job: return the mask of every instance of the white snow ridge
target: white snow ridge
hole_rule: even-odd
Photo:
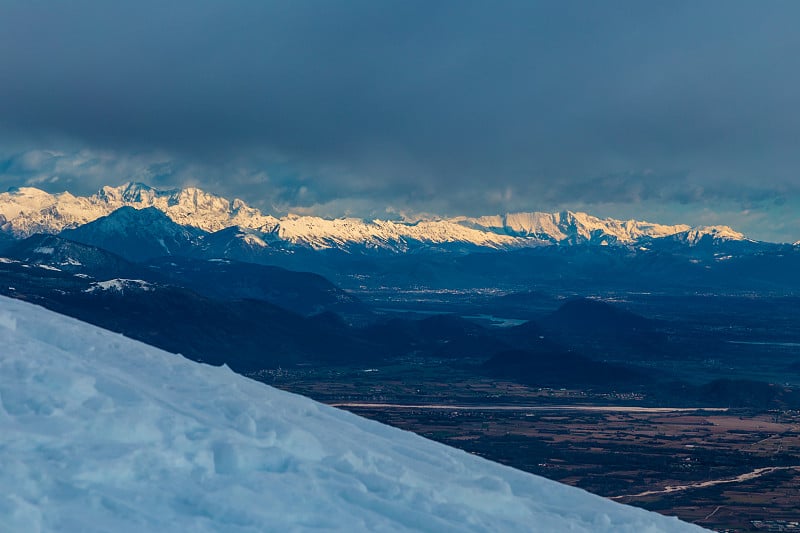
[[[581,490],[530,475],[241,377],[228,369],[202,365],[23,302],[0,297],[0,532],[239,532],[329,530],[342,531],[493,531],[620,532],[701,531],[695,526],[591,495]]]
[[[692,228],[687,225],[665,225],[633,220],[601,219],[587,214],[568,211],[557,213],[531,212],[479,217],[423,218],[404,220],[363,220],[355,218],[325,219],[321,217],[289,215],[279,219],[251,207],[239,199],[230,200],[192,187],[182,189],[158,190],[142,183],[130,182],[117,187],[106,186],[93,196],[81,197],[66,192],[53,195],[32,187],[15,188],[0,194],[0,230],[21,238],[37,233],[58,233],[67,228],[74,228],[110,214],[121,207],[154,208],[161,211],[177,224],[214,232],[231,227],[241,228],[250,246],[264,247],[274,240],[314,249],[346,248],[350,246],[363,246],[370,249],[403,252],[414,242],[430,245],[458,244],[498,250],[513,249],[557,243],[633,244],[643,239],[652,239],[694,232],[686,242],[693,244],[711,229],[714,240],[743,240],[744,236],[728,227]]]

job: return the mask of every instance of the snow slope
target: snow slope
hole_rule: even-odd
[[[227,369],[202,365],[20,301],[0,297],[0,528],[1,532],[101,532],[216,531],[235,532],[320,530],[357,531],[499,531],[620,532],[701,531],[689,524],[610,501],[567,486],[530,475],[241,377]]]
[[[105,187],[90,197],[76,197],[67,192],[53,195],[34,188],[16,188],[0,195],[0,229],[19,237],[26,237],[36,232],[55,233],[82,225],[108,215],[121,207],[154,208],[164,213],[175,223],[213,232],[232,227],[246,229],[252,244],[265,246],[276,240],[315,249],[360,247],[398,252],[406,251],[416,243],[431,245],[466,245],[495,249],[509,249],[547,244],[632,244],[644,238],[654,239],[694,230],[696,239],[707,233],[707,229],[678,225],[671,226],[632,220],[601,219],[587,214],[567,211],[559,213],[519,213],[473,218],[466,217],[436,218],[402,221],[347,218],[326,219],[318,217],[290,215],[279,219],[262,213],[239,199],[230,200],[193,188],[158,190],[141,183],[128,183],[118,187]],[[713,229],[717,239],[739,239],[744,237],[725,226]]]

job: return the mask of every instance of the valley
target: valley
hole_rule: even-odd
[[[800,493],[800,404],[786,396],[763,402],[761,386],[751,383],[756,378],[797,391],[800,375],[793,367],[800,358],[800,350],[792,340],[800,335],[796,303],[793,298],[759,298],[752,295],[647,295],[627,295],[622,305],[657,318],[673,344],[670,352],[634,356],[624,336],[615,336],[615,362],[626,362],[696,383],[723,377],[732,380],[734,392],[723,387],[705,397],[709,403],[687,401],[685,390],[657,385],[627,388],[600,386],[532,386],[513,380],[478,378],[474,369],[481,361],[411,358],[389,365],[297,369],[252,376],[283,389],[297,392],[517,468],[536,473],[626,503],[674,515],[717,531],[790,531],[800,519],[796,506]],[[375,296],[387,313],[393,304],[400,315],[409,316],[416,304],[420,318],[448,309],[484,309],[502,316],[535,316],[545,323],[547,303],[559,300],[539,293],[527,310],[489,305],[494,300],[508,301],[507,296],[418,291],[402,302]],[[609,346],[597,337],[593,342],[576,341],[584,350],[602,354]],[[742,344],[731,340],[755,334],[768,339],[784,339]],[[620,295],[606,295],[607,300],[620,302]]]
[[[572,389],[529,388],[512,382],[480,381],[422,371],[415,382],[407,369],[340,369],[324,371],[285,372],[277,376],[256,376],[282,389],[308,395],[375,420],[405,429],[499,462],[603,495],[615,500],[670,514],[717,531],[792,531],[781,528],[800,519],[796,504],[800,495],[800,409],[771,410],[676,407],[645,407],[647,396]]]

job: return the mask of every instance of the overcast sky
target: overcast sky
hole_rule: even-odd
[[[159,187],[197,185],[222,195],[239,197],[267,211],[385,217],[423,213],[478,215],[524,210],[582,210],[602,216],[633,217],[668,223],[727,224],[762,240],[800,240],[800,2],[792,1],[474,1],[218,1],[137,2],[0,0],[0,188],[28,185],[83,194],[135,178]]]

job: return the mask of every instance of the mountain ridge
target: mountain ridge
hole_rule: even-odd
[[[744,235],[727,226],[693,227],[684,224],[668,225],[632,220],[602,219],[582,212],[564,211],[556,213],[525,212],[475,217],[433,217],[402,221],[392,220],[368,220],[344,217],[329,219],[313,216],[289,215],[279,218],[266,214],[238,199],[229,200],[194,187],[160,190],[141,183],[130,182],[117,187],[105,186],[94,195],[82,197],[66,192],[51,194],[32,187],[13,188],[0,195],[0,230],[19,238],[38,233],[56,233],[77,228],[107,216],[124,206],[139,209],[153,208],[159,210],[177,224],[212,233],[238,226],[247,234],[250,244],[264,247],[276,242],[318,250],[356,247],[393,252],[406,252],[419,246],[466,246],[481,249],[515,249],[546,245],[634,245],[640,242],[672,237],[692,246],[703,239],[715,241],[746,240]]]

